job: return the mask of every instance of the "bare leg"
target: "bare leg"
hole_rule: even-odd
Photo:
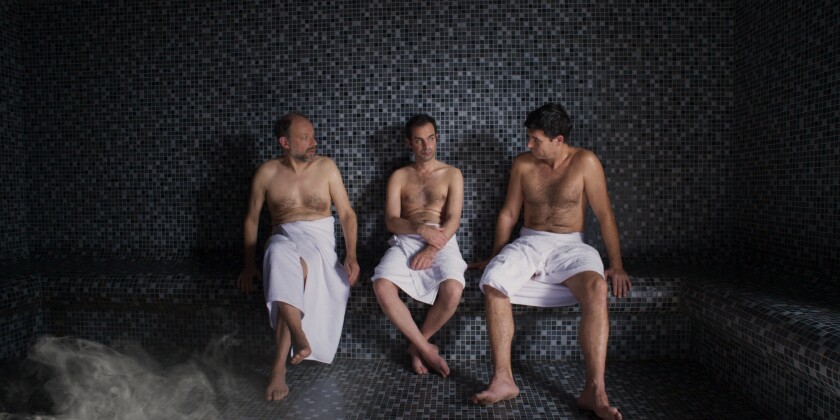
[[[586,381],[583,391],[578,400],[578,406],[582,409],[592,411],[600,418],[607,419],[622,419],[621,413],[615,408],[610,405],[605,389],[605,382],[604,377],[609,331],[607,289],[607,284],[598,273],[588,271],[576,275],[564,282],[580,303],[581,307],[580,337],[581,349],[584,356],[586,371]]]
[[[447,322],[451,319],[455,312],[459,303],[464,287],[460,282],[451,279],[447,279],[440,284],[438,294],[434,303],[428,312],[420,331],[423,336],[428,340]],[[413,367],[416,373],[421,374],[427,374],[428,370],[422,358],[413,344],[410,344],[408,351],[411,357]]]
[[[312,352],[301,327],[301,314],[299,309],[281,302],[275,302],[278,306],[275,333],[277,351],[266,391],[266,401],[280,401],[288,395],[289,389],[285,381],[286,362],[294,336],[292,330],[302,336],[302,342],[295,341],[296,357],[303,356],[295,363],[294,357],[292,363],[297,364]],[[305,262],[301,259],[304,275],[304,286],[308,270]],[[296,339],[301,340],[301,336]]]
[[[473,396],[472,402],[476,404],[487,405],[504,400],[512,399],[519,395],[519,390],[513,379],[511,363],[511,347],[515,328],[512,313],[512,308],[509,298],[491,286],[485,285],[486,319],[491,348],[491,355],[494,372],[488,389]]]
[[[293,347],[295,351],[290,364],[297,365],[312,353],[306,336],[302,328],[301,319],[301,311],[297,308],[282,302],[278,302],[280,315],[284,320],[290,334]]]
[[[439,354],[437,347],[429,343],[427,339],[421,332],[415,323],[405,303],[399,298],[397,286],[387,279],[377,279],[374,283],[374,288],[379,303],[386,315],[397,328],[408,338],[414,349],[430,367],[446,378],[450,371],[446,362]]]
[[[277,351],[266,391],[266,400],[271,401],[277,401],[286,397],[289,393],[289,389],[285,381],[286,365],[286,361],[291,345],[289,330],[279,311],[278,312],[276,323],[275,336]]]
[[[280,303],[280,312],[286,322],[291,335],[291,339],[295,352],[291,360],[291,365],[297,365],[311,354],[311,349],[307,338],[302,328],[301,319],[302,319],[301,312],[298,308],[292,306],[284,303]],[[301,257],[300,261],[303,269],[304,277],[304,287],[305,287],[308,271],[307,265]]]

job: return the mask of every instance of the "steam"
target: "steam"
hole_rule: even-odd
[[[187,362],[164,368],[138,346],[128,343],[119,343],[113,348],[91,341],[75,338],[42,337],[30,350],[29,359],[52,370],[52,377],[42,386],[53,402],[52,415],[59,419],[121,419],[134,420],[157,419],[220,419],[224,417],[213,403],[222,395],[227,402],[243,398],[237,390],[235,379],[230,375],[223,362],[226,353],[235,342],[228,335],[211,343],[203,353],[190,358]],[[0,413],[0,419],[13,418]]]

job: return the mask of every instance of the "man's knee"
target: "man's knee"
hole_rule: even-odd
[[[608,296],[608,288],[606,283],[601,275],[592,271],[588,271],[575,275],[572,279],[574,287],[573,291],[580,302],[584,304],[606,304]]]
[[[464,287],[461,283],[455,280],[449,280],[442,282],[438,291],[438,295],[437,299],[443,299],[446,303],[457,305],[462,295]]]
[[[489,284],[485,284],[482,289],[485,295],[486,300],[507,300],[508,296],[504,293],[495,288]]]
[[[396,296],[398,293],[398,289],[396,285],[392,282],[386,279],[382,278],[376,280],[373,284],[375,293],[378,300],[389,297]]]

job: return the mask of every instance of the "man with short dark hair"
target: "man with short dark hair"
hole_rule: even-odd
[[[494,372],[488,389],[475,395],[471,401],[484,405],[516,397],[520,392],[513,379],[511,364],[511,350],[514,328],[511,303],[538,306],[560,306],[581,303],[580,340],[586,368],[586,383],[577,403],[581,408],[592,411],[601,418],[620,419],[622,414],[609,404],[605,389],[604,376],[609,328],[607,305],[608,289],[605,279],[611,280],[613,294],[618,297],[625,297],[630,288],[629,278],[622,265],[617,227],[608,196],[604,171],[598,158],[590,151],[571,146],[567,142],[572,125],[564,108],[557,104],[547,104],[529,113],[526,122],[528,152],[519,155],[513,162],[506,199],[498,217],[491,260],[472,264],[471,268],[485,269],[480,286],[486,298],[486,315]],[[598,219],[611,266],[605,271],[599,253],[583,241],[585,214],[590,206]],[[524,206],[524,223],[518,239],[507,244]]]
[[[463,201],[463,179],[461,171],[436,159],[436,147],[438,139],[437,124],[431,116],[420,114],[411,118],[405,126],[405,142],[415,155],[415,162],[394,172],[387,183],[385,216],[387,228],[394,234],[388,243],[393,246],[386,251],[372,278],[377,299],[386,315],[411,343],[408,350],[413,370],[418,374],[427,374],[430,368],[445,377],[451,372],[438,348],[427,341],[454,315],[465,284],[464,275],[467,266],[462,257],[455,236],[460,224]],[[422,326],[418,329],[405,303],[399,298],[399,289],[416,300],[432,305]]]

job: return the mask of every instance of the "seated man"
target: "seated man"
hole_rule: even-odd
[[[506,200],[498,216],[492,260],[472,264],[473,268],[486,268],[479,285],[486,297],[486,315],[492,355],[493,377],[487,390],[475,395],[471,401],[478,404],[489,404],[516,397],[520,392],[513,379],[511,365],[511,347],[514,331],[511,303],[538,306],[560,306],[581,303],[580,340],[586,368],[586,382],[577,404],[583,409],[593,411],[601,418],[621,419],[620,411],[610,405],[605,390],[604,375],[609,327],[607,308],[608,298],[605,277],[611,279],[613,294],[623,298],[630,289],[629,279],[622,266],[617,228],[607,192],[604,171],[598,158],[592,152],[566,144],[572,124],[564,108],[555,104],[548,104],[530,113],[526,120],[528,153],[521,154],[513,161]],[[589,204],[598,219],[610,262],[610,269],[604,271],[599,252],[583,242],[584,218]],[[506,246],[523,204],[524,208],[524,225],[517,240]]]
[[[459,302],[465,284],[464,275],[467,266],[461,255],[455,236],[460,223],[463,200],[463,178],[459,169],[436,160],[437,126],[432,117],[420,114],[412,117],[405,126],[405,142],[415,155],[415,162],[394,172],[388,182],[386,194],[386,226],[394,235],[388,243],[393,246],[386,251],[372,278],[377,299],[386,315],[407,338],[411,343],[408,349],[413,370],[418,374],[427,374],[429,367],[445,377],[449,374],[449,367],[437,348],[428,341],[453,315]],[[421,328],[417,327],[407,307],[398,295],[398,288],[416,300],[432,305]]]
[[[276,340],[277,352],[266,393],[266,400],[282,400],[290,391],[285,381],[286,361],[291,346],[295,352],[290,363],[295,365],[306,359],[332,363],[341,335],[349,289],[357,280],[360,271],[356,259],[357,222],[337,166],[330,158],[317,156],[313,125],[304,115],[291,113],[282,117],[274,128],[285,156],[267,161],[258,168],[254,176],[244,227],[245,267],[237,278],[237,286],[247,294],[253,289],[252,278],[261,276],[255,262],[255,253],[259,215],[265,201],[268,205],[273,231],[266,244],[263,265],[265,299]],[[347,254],[342,268],[335,251],[334,219],[331,215],[331,202],[335,206],[343,231]]]

